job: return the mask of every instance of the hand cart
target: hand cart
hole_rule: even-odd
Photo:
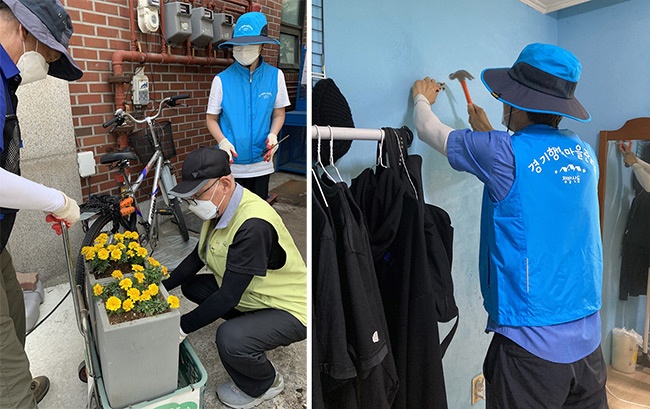
[[[109,403],[101,374],[100,361],[97,352],[88,310],[83,293],[84,289],[76,283],[68,231],[65,223],[60,223],[73,302],[78,328],[84,339],[84,359],[79,366],[78,373],[80,380],[88,383],[87,402],[87,408],[97,408],[112,409]],[[188,340],[184,340],[180,345],[179,360],[178,389],[170,394],[151,400],[127,406],[134,409],[204,408],[204,401],[203,397],[207,380],[207,372],[201,363]]]

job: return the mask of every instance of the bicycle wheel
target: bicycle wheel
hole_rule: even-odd
[[[189,239],[189,234],[183,214],[181,209],[180,202],[180,198],[175,197],[170,200],[170,207],[174,218],[177,224],[182,237],[186,243]]]
[[[181,234],[183,241],[187,242],[189,239],[189,234],[185,220],[180,205],[180,199],[169,195],[170,190],[175,186],[175,179],[169,163],[166,163],[161,170],[161,175],[159,185],[163,199],[167,205],[172,214]]]

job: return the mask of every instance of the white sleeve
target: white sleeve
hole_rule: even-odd
[[[454,129],[442,123],[436,115],[432,112],[431,107],[428,101],[422,94],[418,94],[414,99],[414,107],[413,118],[415,123],[418,138],[426,143],[444,155],[447,156],[447,139],[449,135]]]
[[[59,190],[47,187],[43,185],[17,175],[0,168],[0,207],[15,209],[20,209],[41,210],[47,212],[57,211],[65,206],[65,198]]]
[[[220,115],[222,108],[221,104],[223,99],[223,93],[222,84],[219,76],[215,76],[212,82],[208,103],[207,108],[207,114]]]
[[[283,72],[278,69],[278,90],[274,106],[274,109],[279,108],[286,107],[290,105],[290,101]]]
[[[650,165],[639,158],[637,158],[637,162],[632,165],[633,171],[637,179],[643,188],[648,192],[650,192]]]

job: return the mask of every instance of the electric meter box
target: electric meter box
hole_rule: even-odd
[[[171,44],[179,44],[183,42],[192,34],[191,13],[191,4],[182,2],[164,3],[164,17],[166,41]]]
[[[212,42],[215,46],[231,39],[233,32],[233,16],[229,14],[219,13],[213,14],[213,37]]]
[[[211,41],[213,37],[213,11],[203,7],[194,7],[191,12],[191,26],[192,33],[190,39],[190,41],[194,47],[199,48],[207,46]]]

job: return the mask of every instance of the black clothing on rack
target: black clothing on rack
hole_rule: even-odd
[[[325,407],[335,409],[386,409],[390,408],[397,390],[398,382],[389,342],[384,313],[373,265],[368,236],[362,214],[352,199],[346,184],[322,179],[318,181],[323,191],[324,198],[317,193],[314,207],[321,206],[322,212],[314,210],[317,219],[325,214],[336,238],[336,255],[335,259],[323,260],[319,250],[318,260],[325,263],[337,262],[340,298],[344,316],[345,330],[341,332],[340,321],[327,321],[337,314],[326,310],[338,308],[336,294],[321,294],[324,279],[335,281],[332,277],[326,277],[333,272],[322,271],[321,265],[312,267],[317,291],[314,295],[315,320],[320,340],[317,340],[322,393]],[[341,338],[327,348],[323,348],[320,343],[337,336]],[[341,339],[346,341],[346,351],[340,348]],[[321,318],[321,311],[325,317],[325,322]],[[353,363],[352,369],[348,365],[349,361]],[[321,357],[323,349],[326,355]]]
[[[351,190],[367,221],[375,268],[391,340],[391,344],[400,383],[400,387],[392,409],[443,409],[447,407],[447,402],[437,321],[439,317],[436,305],[437,298],[433,281],[436,275],[446,274],[450,277],[452,225],[439,222],[449,218],[439,214],[442,209],[425,208],[421,183],[421,156],[408,156],[406,149],[410,132],[407,127],[399,130],[385,128],[384,163],[389,163],[389,168],[368,169],[352,181]],[[443,268],[447,271],[433,273],[435,268]],[[455,307],[449,306],[449,315]],[[425,234],[425,224],[429,228]]]
[[[647,290],[648,270],[650,267],[650,193],[642,189],[634,199],[631,206],[626,227],[623,238],[619,296],[619,300],[627,300],[629,296],[633,296],[646,295]]]

